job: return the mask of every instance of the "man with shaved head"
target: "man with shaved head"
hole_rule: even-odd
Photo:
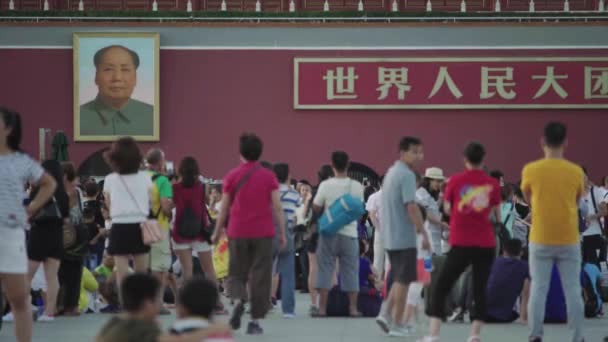
[[[101,49],[95,53],[93,61],[96,68],[95,82],[98,87],[98,94],[95,99],[80,106],[80,134],[84,136],[92,135],[97,136],[127,135],[136,136],[154,136],[154,106],[131,98],[137,82],[137,70],[140,64],[140,60],[137,53],[121,45],[113,45]]]

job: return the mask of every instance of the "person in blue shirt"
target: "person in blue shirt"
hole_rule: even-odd
[[[581,283],[583,286],[585,310],[585,316],[588,318],[592,318],[603,315],[603,302],[600,293],[601,275],[601,271],[595,264],[589,263],[584,263],[581,272]]]

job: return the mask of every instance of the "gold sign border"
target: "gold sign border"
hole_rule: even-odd
[[[608,104],[486,104],[374,104],[299,104],[299,65],[307,63],[373,63],[396,62],[418,63],[427,62],[446,62],[450,63],[459,62],[533,62],[537,63],[544,62],[608,62],[608,57],[537,57],[422,57],[400,58],[338,58],[294,57],[294,109],[311,110],[336,109],[341,110],[353,109],[360,110],[378,109],[382,110],[401,109],[453,110],[462,109],[601,109],[608,108]]]

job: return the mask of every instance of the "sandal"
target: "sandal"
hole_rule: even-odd
[[[315,307],[314,309],[311,308],[310,316],[313,318],[323,318],[327,317],[327,314],[322,314],[319,309]]]

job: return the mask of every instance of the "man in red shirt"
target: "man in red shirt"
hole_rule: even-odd
[[[269,296],[271,289],[273,244],[275,233],[275,221],[279,229],[279,241],[281,250],[286,245],[285,228],[285,221],[279,195],[279,185],[273,171],[264,168],[258,163],[263,147],[261,139],[253,134],[243,134],[240,138],[240,151],[242,164],[228,173],[223,182],[223,195],[220,211],[212,241],[217,244],[227,224],[227,234],[229,241],[229,274],[230,280],[229,293],[237,302],[230,321],[232,328],[237,331],[240,327],[245,303],[248,297],[247,286],[249,282],[252,320],[247,327],[247,334],[262,334],[263,330],[260,326],[258,320],[263,319],[269,308]]]
[[[446,316],[443,310],[445,300],[457,280],[470,264],[473,268],[473,279],[474,307],[471,317],[473,321],[469,342],[480,342],[479,334],[485,317],[485,290],[495,255],[495,249],[496,243],[493,225],[490,221],[491,213],[500,219],[500,186],[497,180],[487,175],[482,169],[485,150],[481,143],[471,142],[464,151],[466,171],[450,178],[445,191],[444,200],[445,212],[450,215],[450,241],[451,249],[436,279],[433,279],[430,304],[426,311],[430,318],[430,336],[424,337],[421,342],[439,342],[439,337],[441,320]]]

